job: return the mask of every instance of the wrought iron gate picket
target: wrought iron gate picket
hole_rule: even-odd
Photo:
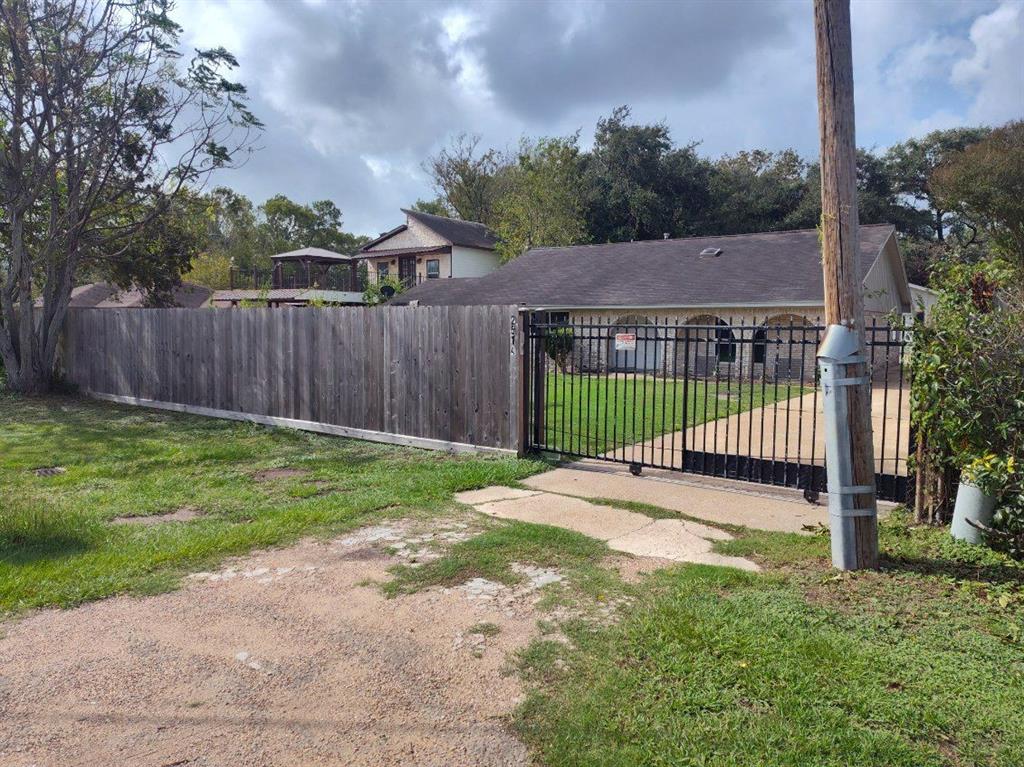
[[[527,367],[525,383],[528,418],[527,445],[529,449],[629,464],[636,468],[646,466],[804,489],[808,492],[824,491],[826,485],[824,449],[817,419],[820,404],[815,353],[826,327],[792,316],[787,323],[744,322],[707,316],[685,323],[670,320],[649,322],[646,317],[578,317],[560,322],[534,314],[525,324]],[[874,321],[867,329],[867,342],[872,371],[876,479],[880,499],[905,500],[910,446],[908,382],[903,363],[909,344],[909,330]]]

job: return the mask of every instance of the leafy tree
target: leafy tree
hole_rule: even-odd
[[[0,352],[10,388],[24,392],[45,391],[52,382],[58,343],[76,275],[97,268],[158,293],[167,274],[175,275],[181,264],[177,246],[140,253],[136,240],[151,236],[167,241],[158,221],[191,184],[202,181],[212,170],[231,166],[238,153],[249,147],[251,134],[262,126],[247,108],[244,86],[227,78],[238,62],[223,47],[197,51],[183,67],[178,48],[180,27],[170,19],[168,0],[6,0],[0,4],[0,256]],[[160,252],[173,254],[167,263],[151,257]]]
[[[204,217],[206,206],[202,197],[191,190],[185,189],[169,201],[158,216],[145,217],[145,224],[128,243],[123,253],[109,260],[98,254],[90,260],[89,268],[86,272],[89,278],[105,280],[121,286],[141,283],[145,286],[148,304],[152,306],[172,306],[174,289],[179,285],[181,273],[189,270],[192,260],[198,256],[205,243],[207,223]]]
[[[714,163],[711,175],[711,195],[714,202],[714,213],[709,223],[710,234],[728,234],[812,227],[817,225],[818,217],[812,217],[813,209],[806,205],[808,186],[808,165],[793,149],[777,152],[755,150],[724,157]]]
[[[673,236],[695,236],[708,233],[708,220],[711,215],[712,203],[710,189],[711,163],[696,154],[696,143],[668,151],[663,160],[662,189],[668,200],[669,219],[663,226],[662,234],[667,233]]]
[[[207,197],[207,239],[204,255],[211,261],[226,260],[227,264],[245,268],[258,266],[268,267],[270,262],[260,263],[273,251],[266,241],[266,234],[261,227],[258,212],[252,202],[245,196],[235,192],[229,188],[221,186],[214,189]]]
[[[931,182],[933,171],[948,158],[983,139],[988,133],[988,128],[957,128],[934,131],[921,138],[915,138],[890,147],[884,158],[894,185],[894,192],[905,199],[904,208],[905,220],[900,223],[903,231],[914,236],[943,242],[950,231],[963,234],[964,220],[942,206],[936,198]],[[968,243],[971,239],[971,231],[961,240]]]
[[[266,201],[259,209],[265,219],[262,226],[265,236],[265,244],[275,253],[303,247],[317,247],[341,253],[352,253],[368,240],[364,238],[344,232],[342,226],[342,215],[340,209],[331,200],[322,200],[306,205],[294,202],[283,194],[279,194]]]
[[[1019,275],[1024,276],[1024,121],[1016,121],[994,131],[981,141],[947,157],[946,161],[935,170],[928,182],[938,204],[971,228],[984,232],[1000,255],[1015,264]]]
[[[587,234],[581,190],[581,169],[577,135],[564,138],[542,138],[532,142],[525,139],[521,142],[516,164],[508,170],[505,194],[498,200],[496,231],[500,239],[498,251],[503,260],[509,260],[536,246],[570,245],[585,242]]]
[[[586,161],[585,176],[588,229],[594,241],[623,241],[656,238],[668,231],[672,218],[672,206],[668,198],[665,174],[665,161],[673,145],[666,124],[638,125],[628,123],[631,112],[628,106],[619,106],[609,117],[598,120],[594,138],[594,146]]]
[[[447,215],[470,221],[483,223],[493,228],[496,224],[496,203],[503,193],[505,172],[510,162],[504,154],[495,149],[478,152],[481,137],[461,134],[452,140],[449,146],[442,149],[424,163],[424,169],[430,176],[440,204]]]
[[[1019,273],[997,260],[972,265],[953,258],[939,262],[935,277],[941,295],[929,322],[915,325],[912,367],[911,412],[919,440],[917,458],[919,496],[925,496],[917,511],[920,521],[937,521],[948,513],[949,489],[962,471],[1005,505],[1005,526],[1017,535],[1016,555],[1024,555],[1024,475],[1019,464],[1024,456],[1024,399],[1021,395],[1021,372],[1024,367],[1024,296]]]
[[[420,212],[440,216],[449,216],[450,212],[441,198],[436,198],[432,200],[426,200],[418,199],[411,207],[411,209]]]

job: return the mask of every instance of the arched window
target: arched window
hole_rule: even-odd
[[[734,334],[727,322],[713,315],[701,315],[690,319],[685,323],[690,326],[697,326],[696,328],[677,331],[677,337],[681,332],[687,334],[691,341],[705,341],[713,352],[716,361],[722,363],[731,363],[736,361],[737,355],[737,345]]]

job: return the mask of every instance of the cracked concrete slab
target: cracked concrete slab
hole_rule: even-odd
[[[743,558],[723,555],[713,552],[713,541],[695,533],[693,527],[680,520],[663,519],[651,521],[647,526],[621,537],[607,541],[609,548],[638,556],[655,557],[677,561],[734,567],[749,571],[756,571],[760,569],[755,563]],[[718,537],[732,538],[725,532],[716,530]],[[697,528],[712,529],[697,525]]]
[[[676,561],[729,566],[751,571],[759,570],[757,565],[746,559],[713,553],[713,541],[732,539],[731,535],[719,529],[686,520],[672,519],[654,520],[647,516],[626,510],[592,503],[581,498],[538,491],[533,495],[476,505],[478,511],[498,518],[550,525],[572,530],[607,543],[611,549],[635,555]]]
[[[565,528],[604,541],[631,533],[649,524],[650,518],[637,513],[592,503],[583,499],[547,493],[539,493],[529,497],[476,505],[477,511],[496,517]]]
[[[500,486],[493,486],[480,489],[462,492],[455,494],[455,500],[460,503],[472,505],[511,499],[524,498],[539,494],[537,490],[529,490]]]
[[[558,468],[529,478],[523,483],[536,490],[579,497],[641,502],[711,522],[782,532],[802,532],[805,525],[829,524],[826,506],[813,506],[801,501],[791,501],[779,498],[645,477],[633,477],[627,473],[589,469]]]

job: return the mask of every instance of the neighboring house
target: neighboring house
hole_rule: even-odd
[[[406,209],[402,209],[407,222],[384,233],[361,248],[358,257],[367,262],[369,280],[373,282],[384,276],[394,276],[410,287],[427,281],[454,278],[473,278],[485,276],[500,267],[500,259],[495,250],[498,238],[481,223],[463,221]]]
[[[147,294],[136,286],[126,290],[108,282],[97,282],[73,288],[69,306],[76,308],[145,308],[149,305]],[[174,290],[171,303],[165,305],[181,308],[197,308],[207,305],[213,292],[211,289],[193,283],[183,282]],[[40,298],[36,303],[41,306],[42,302]]]
[[[912,298],[912,311],[924,321],[930,320],[933,306],[939,301],[939,293],[936,291],[927,287],[911,283],[909,286]]]
[[[360,305],[364,303],[357,275],[358,257],[341,254],[321,248],[308,247],[271,256],[272,269],[240,269],[232,267],[230,271],[230,289],[217,291],[213,296],[212,305],[219,307],[239,306],[242,301],[265,304],[270,307],[289,306],[304,306],[314,302],[335,305]]]
[[[429,305],[515,304],[534,310],[550,322],[593,323],[666,340],[675,333],[671,325],[697,325],[707,328],[709,359],[699,364],[713,366],[740,363],[746,371],[760,365],[777,376],[792,377],[782,366],[813,372],[813,344],[807,344],[804,359],[776,360],[775,350],[789,346],[773,342],[810,332],[800,330],[824,320],[823,279],[818,231],[808,230],[560,247],[535,248],[494,272],[479,279],[421,285],[397,296],[391,303]],[[892,225],[860,226],[859,243],[867,320],[882,322],[890,312],[906,313],[912,310],[912,296]],[[596,355],[602,366],[658,371],[667,364],[668,354],[664,343],[643,343],[640,352],[628,353],[619,361],[616,353],[604,348],[577,353]],[[670,327],[654,329],[641,327],[657,323]],[[593,365],[593,359],[578,364]]]

